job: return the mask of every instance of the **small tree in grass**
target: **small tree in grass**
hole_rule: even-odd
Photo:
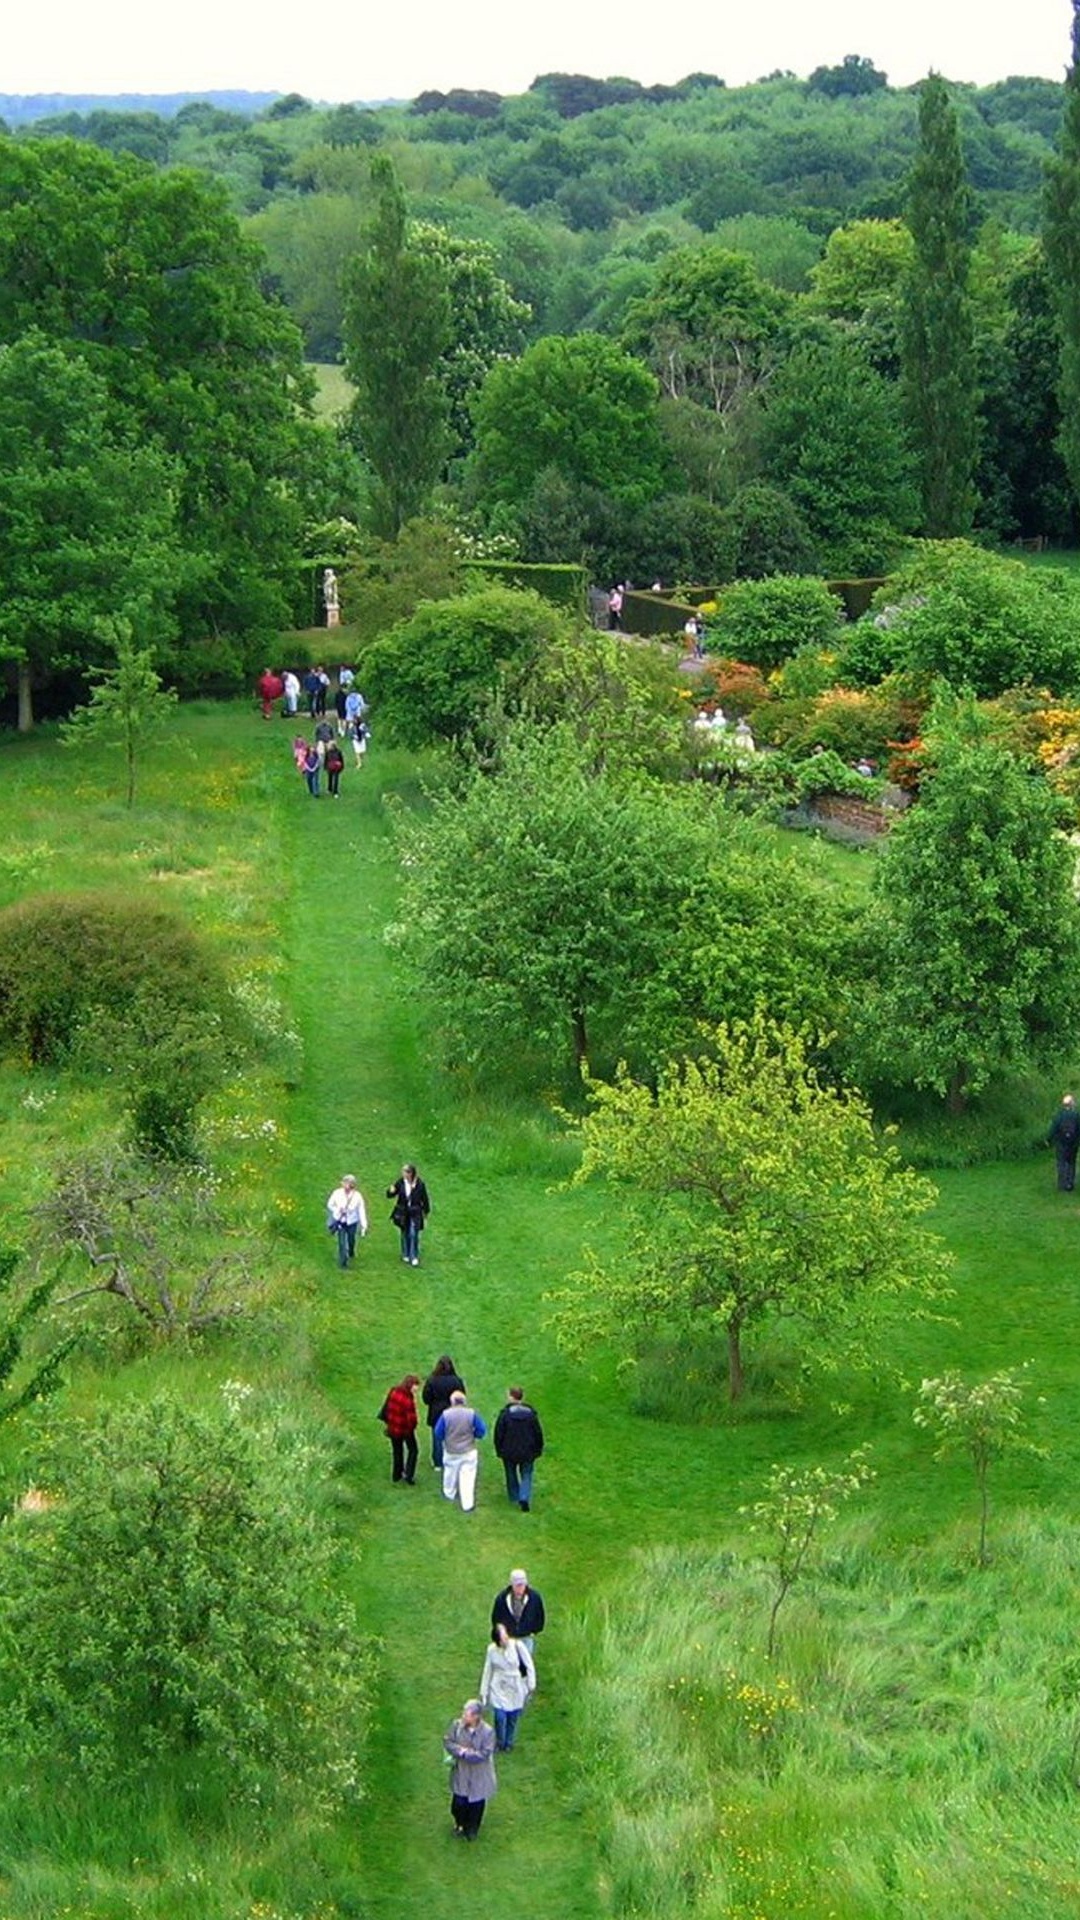
[[[153,737],[160,732],[171,716],[178,697],[174,690],[164,688],[154,668],[152,650],[136,646],[128,622],[111,622],[116,659],[114,666],[91,671],[92,688],[88,704],[79,708],[60,729],[65,745],[77,746],[89,739],[101,739],[120,748],[126,772],[126,802],[129,808],[134,804],[137,764]]]
[[[978,1562],[981,1567],[987,1566],[988,1481],[991,1464],[1009,1452],[1043,1453],[1024,1433],[1023,1387],[1016,1369],[1005,1369],[978,1383],[968,1383],[954,1370],[922,1382],[913,1418],[916,1424],[933,1432],[939,1439],[935,1457],[940,1458],[955,1450],[966,1454],[972,1463],[978,1490],[980,1514]]]
[[[668,1063],[654,1087],[637,1083],[623,1066],[612,1084],[586,1078],[590,1110],[579,1123],[584,1152],[576,1183],[600,1175],[620,1189],[619,1216],[629,1217],[624,1253],[590,1262],[555,1299],[557,1336],[573,1351],[607,1339],[629,1340],[661,1328],[679,1335],[712,1327],[727,1340],[730,1398],[739,1399],[744,1387],[744,1336],[769,1318],[798,1322],[808,1357],[834,1369],[865,1362],[880,1349],[881,1327],[891,1314],[923,1314],[943,1290],[947,1256],[921,1221],[937,1197],[931,1184],[902,1165],[895,1147],[877,1141],[869,1108],[858,1094],[823,1081],[812,1063],[808,1036],[757,1014],[751,1021],[705,1029],[702,1057]]]
[[[834,1518],[839,1506],[876,1477],[865,1458],[866,1448],[855,1449],[841,1469],[772,1467],[763,1499],[739,1511],[750,1514],[754,1531],[768,1538],[764,1554],[776,1576],[776,1588],[770,1612],[766,1654],[772,1660],[775,1649],[777,1619],[781,1605],[805,1568],[813,1546],[825,1526]]]
[[[22,1254],[15,1247],[0,1245],[0,1421],[9,1419],[32,1403],[47,1397],[59,1386],[62,1362],[76,1342],[75,1334],[57,1341],[41,1358],[29,1358],[23,1366],[24,1352],[30,1331],[45,1313],[56,1285],[55,1277],[45,1278],[20,1293],[16,1282]]]

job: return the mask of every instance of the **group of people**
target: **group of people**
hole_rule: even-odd
[[[451,1356],[444,1354],[438,1359],[422,1386],[421,1397],[431,1435],[431,1465],[440,1474],[443,1497],[468,1513],[474,1510],[479,1463],[479,1443],[488,1436],[487,1422],[473,1406]],[[508,1388],[506,1402],[495,1420],[493,1447],[503,1466],[508,1499],[523,1512],[531,1511],[534,1470],[545,1444],[540,1417],[517,1385]],[[419,1376],[409,1372],[387,1395],[377,1417],[382,1421],[392,1448],[392,1482],[414,1486],[418,1459],[416,1390],[421,1384]]]
[[[386,1188],[386,1197],[395,1201],[389,1219],[399,1229],[402,1261],[414,1267],[419,1266],[420,1235],[430,1212],[430,1200],[427,1188],[413,1163],[405,1163],[398,1178]],[[354,1175],[344,1174],[327,1199],[327,1230],[336,1237],[338,1264],[344,1269],[355,1257],[357,1237],[365,1237],[368,1230],[367,1209]]]
[[[470,1841],[477,1838],[487,1801],[497,1789],[494,1754],[513,1750],[520,1716],[536,1688],[535,1640],[546,1624],[543,1597],[529,1585],[526,1570],[516,1567],[492,1604],[490,1640],[485,1653],[477,1695],[467,1701],[444,1735],[443,1746],[450,1772],[451,1813],[455,1835]],[[430,1433],[431,1467],[440,1475],[442,1496],[468,1513],[475,1509],[480,1442],[488,1437],[488,1424],[474,1407],[451,1354],[440,1355],[425,1380],[410,1372],[388,1391],[377,1414],[390,1444],[392,1484],[415,1487],[419,1455],[417,1388]],[[494,1424],[493,1447],[503,1466],[508,1500],[523,1513],[531,1512],[535,1464],[544,1451],[545,1439],[540,1417],[520,1386],[512,1385]],[[390,1218],[399,1231],[402,1263],[419,1266],[421,1235],[431,1209],[428,1190],[414,1163],[406,1163],[385,1193],[393,1203]],[[368,1234],[368,1210],[354,1174],[344,1174],[327,1199],[327,1227],[336,1240],[338,1265],[346,1269],[355,1257],[357,1241]],[[490,1707],[493,1723],[484,1717]]]
[[[466,1701],[444,1735],[443,1746],[450,1769],[450,1810],[455,1835],[468,1841],[476,1840],[487,1803],[497,1789],[494,1754],[513,1751],[519,1719],[536,1688],[535,1643],[545,1624],[545,1608],[541,1594],[530,1586],[525,1568],[512,1569],[508,1586],[496,1594],[491,1611],[491,1633],[482,1668],[478,1695]],[[486,1707],[491,1707],[494,1725],[483,1718]]]
[[[355,767],[363,767],[371,732],[366,719],[367,707],[351,669],[343,667],[339,671],[339,685],[334,697],[336,720],[332,722],[327,714],[326,691],[330,683],[323,668],[311,669],[304,679],[304,690],[309,703],[309,715],[316,721],[312,740],[301,734],[294,735],[292,746],[294,761],[313,799],[320,796],[322,776],[325,772],[330,797],[340,797],[340,781],[346,765],[341,742],[347,739],[352,745]],[[261,682],[264,716],[269,717],[263,677]],[[285,675],[286,681],[291,678],[300,690],[296,675]],[[296,712],[295,701],[285,712]]]

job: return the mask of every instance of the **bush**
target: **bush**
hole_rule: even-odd
[[[532,591],[556,605],[578,614],[584,610],[587,583],[585,571],[580,565],[549,563],[532,563],[501,559],[480,559],[467,562],[469,572],[480,577],[476,584],[481,584],[487,579],[519,591]]]
[[[107,1785],[144,1783],[148,1768],[184,1769],[190,1790],[194,1764],[230,1791],[261,1799],[276,1782],[287,1782],[316,1806],[331,1806],[354,1790],[363,1700],[363,1651],[352,1612],[333,1595],[332,1548],[317,1501],[327,1464],[318,1441],[277,1414],[257,1419],[245,1409],[251,1390],[231,1381],[222,1389],[222,1407],[199,1412],[164,1394],[146,1404],[122,1406],[71,1426],[35,1469],[35,1483],[49,1490],[45,1511],[22,1514],[5,1529],[0,1544],[0,1696],[9,1765],[29,1764],[63,1779],[77,1756],[80,1777]]]
[[[534,592],[520,592],[506,587],[490,587],[450,600],[427,603],[368,649],[363,659],[367,693],[390,737],[412,750],[438,740],[459,740],[475,725],[498,688],[504,669],[523,668],[549,643],[567,636],[569,619]]]
[[[137,1143],[149,1152],[171,1158],[191,1157],[195,1150],[194,1123],[198,1104],[239,1056],[246,1037],[246,1020],[229,992],[224,972],[196,934],[172,913],[128,895],[40,895],[0,912],[0,1043],[20,1050],[33,1064],[68,1064],[91,1074],[112,1073],[127,1089]]]
[[[892,665],[946,678],[955,687],[967,687],[979,697],[991,697],[1029,680],[1063,693],[1080,687],[1080,595],[1064,573],[1037,571],[1021,562],[986,552],[961,541],[922,544],[910,562],[887,579],[874,602],[890,623],[887,636]]]
[[[725,588],[710,627],[710,643],[714,650],[768,670],[781,664],[804,646],[824,647],[836,642],[839,616],[837,603],[822,581],[808,577],[778,576],[767,580],[742,582]]]

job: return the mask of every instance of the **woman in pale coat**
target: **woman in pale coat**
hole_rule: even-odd
[[[493,1758],[495,1747],[495,1732],[483,1718],[482,1704],[477,1698],[466,1702],[459,1717],[451,1725],[444,1736],[443,1747],[453,1763],[450,1780],[452,1816],[456,1835],[470,1841],[476,1838],[482,1821],[487,1800],[495,1793],[497,1784]]]
[[[479,1691],[482,1704],[492,1708],[495,1722],[496,1750],[509,1752],[513,1749],[518,1719],[536,1685],[535,1669],[531,1653],[524,1643],[512,1639],[504,1624],[494,1625],[486,1653]]]

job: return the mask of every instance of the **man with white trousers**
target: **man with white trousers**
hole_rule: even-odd
[[[458,1498],[463,1511],[470,1511],[474,1508],[478,1460],[477,1442],[487,1436],[487,1427],[481,1416],[468,1405],[464,1391],[454,1390],[446,1411],[439,1417],[434,1429],[435,1442],[441,1442],[443,1458],[443,1496],[450,1501]]]

